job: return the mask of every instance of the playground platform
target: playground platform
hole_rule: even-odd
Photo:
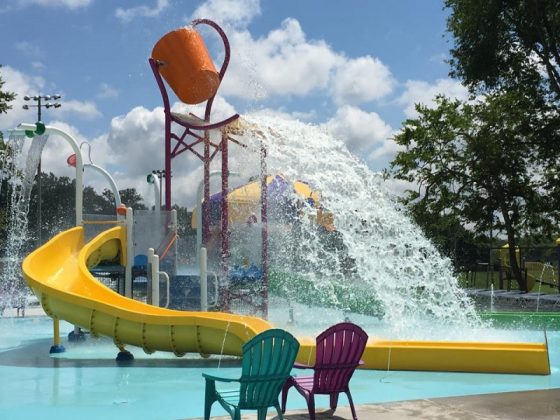
[[[514,392],[457,397],[436,398],[404,401],[388,403],[360,405],[356,407],[358,418],[363,419],[390,420],[405,420],[409,419],[422,420],[507,420],[521,420],[530,419],[535,420],[556,419],[560,418],[560,388],[536,391]],[[339,407],[334,414],[329,410],[317,412],[316,419],[332,419],[339,420],[352,418],[349,407]],[[288,420],[303,420],[309,418],[307,411],[303,410],[288,411],[284,417]],[[244,419],[257,419],[256,415],[250,415],[248,411],[243,415]],[[227,417],[212,417],[219,420],[231,419]],[[271,416],[269,411],[268,419],[277,419],[277,415]]]

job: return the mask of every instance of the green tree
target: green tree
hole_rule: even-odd
[[[90,186],[86,186],[83,191],[83,210],[85,214],[110,215],[115,215],[116,211],[114,201],[109,199],[110,198],[112,199],[112,193],[110,197],[108,197],[105,192],[110,190],[106,190],[100,195]]]
[[[452,11],[446,24],[455,44],[451,51],[452,58],[450,62],[452,68],[451,75],[461,79],[472,88],[481,90],[525,85],[546,86],[546,93],[551,93],[555,100],[560,100],[560,6],[557,0],[445,0],[445,7]]]
[[[3,87],[5,83],[0,74],[0,113],[7,113],[7,111],[13,107],[9,103],[14,100],[16,96],[16,94],[12,92],[7,92],[3,90]],[[2,65],[0,65],[0,70],[2,67]],[[1,133],[0,131],[0,135],[1,137]]]
[[[41,227],[38,226],[38,216],[37,212],[38,208],[37,183],[32,188],[30,200],[30,208],[28,216],[29,224],[29,231],[38,237],[39,228],[41,231],[41,237],[46,240],[63,230],[75,226],[75,180],[65,177],[58,177],[52,173],[41,173]],[[35,239],[30,245],[30,249],[36,247]]]
[[[7,180],[0,176],[0,233],[0,245],[2,249],[6,237],[8,218],[8,209],[6,192],[7,190]],[[0,114],[5,113],[13,107],[9,104],[15,99],[16,94],[12,92],[6,92],[3,88],[5,83],[0,74]],[[2,130],[0,133],[0,165],[4,160],[3,156],[6,156],[9,152],[9,146],[4,143]],[[0,167],[0,175],[4,170],[6,168]],[[0,64],[0,69],[3,67]]]
[[[137,192],[135,188],[127,188],[125,189],[119,190],[120,197],[123,204],[136,210],[146,210],[147,208],[144,203],[143,197]],[[104,190],[103,195],[112,203],[114,203],[114,197],[113,193],[109,190]]]
[[[0,130],[0,250],[4,250],[7,235],[9,207],[8,194],[8,188],[9,188],[7,176],[7,168],[1,165],[6,165],[7,157],[10,153],[10,147],[8,143],[3,141],[2,137],[2,133]]]
[[[419,184],[417,190],[408,192],[404,200],[414,214],[427,218],[432,226],[441,219],[471,227],[474,234],[482,235],[491,229],[505,234],[509,245],[512,273],[522,291],[528,289],[515,257],[515,248],[520,237],[529,232],[536,232],[550,238],[560,217],[555,202],[558,192],[558,167],[551,164],[553,160],[558,162],[559,153],[557,147],[547,156],[533,146],[541,142],[558,141],[557,112],[530,91],[493,92],[476,102],[467,103],[438,96],[434,110],[417,104],[418,118],[405,121],[401,132],[395,136],[395,141],[405,149],[398,152],[391,165],[394,177]]]
[[[196,234],[196,230],[192,228],[191,224],[192,218],[192,211],[189,211],[188,208],[177,205],[173,205],[173,209],[177,210],[178,228],[178,233],[180,237],[190,236],[194,236]]]

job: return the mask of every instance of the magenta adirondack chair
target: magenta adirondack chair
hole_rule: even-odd
[[[353,419],[357,420],[356,414],[349,388],[349,382],[357,366],[362,363],[361,358],[368,339],[368,334],[355,324],[346,322],[332,326],[320,334],[316,340],[316,357],[315,364],[311,366],[296,364],[295,368],[309,368],[314,370],[314,374],[309,376],[292,376],[285,383],[282,390],[282,412],[285,412],[288,391],[293,386],[306,400],[308,407],[310,420],[315,420],[315,394],[330,395],[330,406],[332,410],[336,410],[339,393],[343,391],[347,395],[353,417]]]

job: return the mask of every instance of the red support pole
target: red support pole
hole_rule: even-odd
[[[210,146],[209,131],[205,131],[204,138],[204,156],[203,167],[204,199],[202,209],[203,221],[202,238],[202,242],[204,246],[208,246],[208,241],[210,234],[210,214],[209,210],[210,202]]]
[[[171,211],[171,159],[172,161],[171,152],[171,122],[170,117],[168,113],[166,113],[165,118],[165,128],[166,132],[165,137],[165,177],[164,175],[165,183],[165,207],[166,211]],[[161,189],[161,183],[160,186]]]
[[[169,99],[166,88],[159,70],[161,66],[169,63],[160,62],[150,57],[149,62],[161,94],[164,105],[165,121],[165,206],[166,210],[171,210],[171,160],[188,149],[203,161],[203,174],[204,200],[202,208],[202,214],[197,216],[202,218],[202,244],[208,248],[211,234],[210,205],[210,163],[216,152],[210,154],[210,148],[218,146],[210,143],[210,130],[223,127],[239,118],[238,113],[220,122],[210,123],[210,119],[214,97],[210,98],[206,104],[203,125],[199,121],[191,122],[172,113]],[[220,26],[208,19],[199,19],[192,22],[194,26],[202,24],[208,25],[217,31],[224,44],[224,58],[219,73],[219,79],[223,79],[230,60],[230,45],[226,35]],[[230,251],[227,201],[222,201],[222,265],[224,269],[224,275],[227,276],[227,268]],[[223,200],[226,200],[228,185],[228,135],[222,132],[222,190]],[[204,130],[204,150],[202,154],[192,148],[200,143],[201,137],[198,133]],[[172,133],[171,126],[172,122],[182,131]],[[228,290],[225,290],[225,304],[229,305]]]
[[[267,214],[267,181],[266,149],[263,142],[261,144],[260,154],[261,176],[261,203],[262,243],[262,281],[263,285],[262,294],[263,303],[262,304],[263,318],[268,319],[268,237]]]
[[[210,98],[206,104],[204,120],[206,124],[203,126],[186,122],[180,118],[172,115],[170,103],[166,88],[158,67],[167,64],[150,58],[149,63],[155,78],[163,100],[165,117],[165,208],[169,211],[172,205],[171,198],[171,161],[180,153],[186,150],[195,151],[189,147],[194,143],[189,144],[184,137],[194,136],[192,130],[198,131],[206,128],[205,135],[204,165],[205,177],[205,199],[209,198],[206,192],[209,192],[209,163],[210,157],[208,139],[208,130],[223,127],[240,116],[236,114],[218,123],[210,124],[210,118],[214,97]],[[230,45],[226,35],[220,26],[208,19],[196,19],[191,23],[195,26],[202,24],[208,25],[217,31],[224,44],[224,58],[219,73],[220,80],[222,80],[229,64],[230,58]],[[171,126],[172,122],[184,129],[183,134],[178,134],[180,137],[172,133]],[[207,236],[209,232],[208,228],[209,222],[203,224],[203,237]],[[175,148],[172,147],[172,136],[177,143]],[[195,135],[195,141],[198,145],[198,139]],[[182,145],[183,149],[177,150]]]
[[[221,190],[222,194],[221,201],[221,227],[222,249],[222,275],[225,282],[223,309],[226,312],[229,308],[229,298],[228,289],[229,285],[226,283],[228,278],[228,270],[230,253],[229,246],[229,221],[228,202],[227,197],[229,185],[228,184],[229,173],[228,162],[228,136],[226,132],[222,132],[222,137],[221,150],[222,154],[221,183],[222,181]]]
[[[229,257],[229,236],[228,203],[227,199],[228,189],[228,179],[229,175],[228,162],[228,143],[227,134],[223,133],[222,136],[222,155],[221,182],[222,180],[221,189],[222,196],[221,199],[221,225],[222,247],[222,259],[223,265],[227,273],[227,260]]]

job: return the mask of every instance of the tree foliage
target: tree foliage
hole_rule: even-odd
[[[37,246],[37,240],[39,232],[39,219],[41,223],[41,236],[44,241],[65,229],[75,226],[75,180],[64,176],[59,177],[51,173],[41,173],[41,214],[39,218],[38,194],[37,183],[34,184],[31,192],[28,219],[29,240],[25,248],[28,253]],[[83,214],[104,215],[115,215],[115,203],[114,196],[111,190],[105,189],[101,194],[89,186],[85,186],[83,192]],[[7,237],[8,222],[11,190],[8,180],[3,179],[0,191],[0,245],[4,244]],[[127,188],[119,191],[123,203],[135,210],[146,210],[143,197],[133,188]],[[191,214],[186,207],[174,206],[178,213],[178,230],[179,236],[194,236],[194,231],[191,227]],[[0,254],[4,252],[4,247],[0,247]]]
[[[121,202],[127,206],[135,210],[146,210],[147,208],[144,203],[143,197],[137,192],[135,188],[127,188],[118,191],[121,199]],[[114,199],[114,195],[111,190],[105,189],[102,194],[106,201],[110,202],[114,210],[114,205],[115,201]]]
[[[12,92],[7,92],[2,89],[5,83],[0,74],[0,114],[5,113],[13,107],[9,103],[14,100],[16,96],[16,94]],[[0,130],[0,142],[4,141],[3,140],[3,134]],[[0,69],[2,67],[0,64]]]
[[[39,218],[38,194],[37,183],[32,187],[28,218],[29,222],[28,227],[30,234],[30,239],[27,247],[29,251],[36,247],[40,227],[41,231],[41,238],[46,239],[51,237],[63,230],[75,226],[75,180],[64,176],[59,177],[51,173],[41,173],[41,214]],[[114,197],[111,191],[107,189],[100,194],[91,187],[85,186],[83,192],[83,214],[115,215],[115,204]],[[8,182],[4,180],[0,194],[1,205],[0,212],[0,243],[4,242],[7,236],[9,208],[10,199],[9,198],[10,190]],[[137,210],[145,209],[142,196],[133,188],[128,188],[120,191],[122,202]],[[40,219],[41,227],[38,225]]]
[[[523,85],[542,86],[556,101],[560,100],[560,5],[557,0],[446,0],[445,5],[451,12],[447,24],[455,44],[451,51],[452,76],[458,77],[471,87],[477,89],[500,89]]]
[[[8,110],[12,108],[10,104],[10,102],[14,100],[16,96],[16,94],[12,92],[7,92],[3,90],[3,87],[5,83],[0,74],[0,113],[7,113]],[[0,64],[0,70],[2,66]]]
[[[475,234],[483,234],[491,229],[506,234],[512,255],[512,271],[522,290],[527,288],[513,253],[520,237],[529,232],[551,237],[559,220],[558,201],[560,190],[558,185],[559,155],[557,147],[546,154],[536,144],[558,140],[558,112],[530,90],[524,91],[492,92],[475,102],[463,102],[439,96],[433,109],[417,104],[418,118],[407,120],[395,140],[405,150],[399,151],[390,166],[396,178],[419,184],[418,190],[408,192],[404,200],[414,214],[419,215],[432,227],[442,220],[470,227]]]

